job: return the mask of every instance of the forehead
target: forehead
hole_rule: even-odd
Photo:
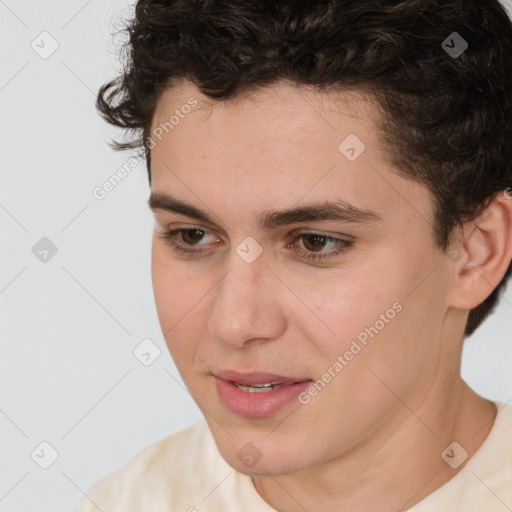
[[[431,205],[427,188],[402,177],[387,161],[388,154],[380,139],[377,110],[372,98],[359,91],[320,92],[304,86],[282,83],[224,101],[215,101],[202,95],[191,82],[182,82],[179,86],[165,91],[158,102],[152,125],[153,138],[152,161],[153,191],[162,192],[173,190],[173,194],[199,206],[198,201],[215,205],[218,210],[231,209],[232,214],[241,218],[247,210],[258,211],[275,209],[276,204],[291,207],[305,201],[342,200],[361,208],[377,211],[383,217],[422,214],[428,216]]]
[[[174,130],[185,118],[193,118],[197,124],[208,121],[215,112],[214,121],[228,115],[231,123],[235,123],[237,118],[246,118],[249,114],[254,121],[257,117],[264,118],[270,129],[275,119],[284,117],[288,120],[311,119],[314,123],[321,122],[332,130],[338,129],[330,121],[326,114],[342,115],[354,119],[367,119],[372,125],[380,114],[375,99],[370,94],[358,89],[350,89],[338,90],[331,88],[321,91],[313,87],[284,80],[253,90],[245,90],[228,99],[216,100],[202,94],[194,84],[187,80],[182,80],[174,86],[163,91],[157,103],[152,122],[151,131],[169,124],[170,118],[174,112],[176,118],[171,123],[170,130]]]

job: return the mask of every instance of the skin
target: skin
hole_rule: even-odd
[[[459,375],[464,326],[470,309],[481,303],[499,282],[512,258],[510,196],[500,195],[479,218],[463,227],[452,247],[461,257],[449,258],[434,245],[432,196],[426,187],[405,178],[387,162],[387,152],[379,137],[376,108],[364,93],[330,94],[283,82],[226,102],[215,102],[201,94],[192,83],[185,81],[162,94],[154,115],[153,128],[164,122],[192,96],[199,103],[152,148],[152,192],[170,194],[208,212],[216,221],[212,224],[156,208],[152,253],[152,277],[158,316],[169,350],[184,381],[204,415],[221,454],[234,469],[251,476],[257,492],[278,511],[395,511],[409,508],[449,480],[465,465],[452,470],[439,455],[454,440],[472,456],[488,436],[496,415],[495,406],[472,391]],[[234,414],[220,402],[212,373],[217,370],[262,371],[319,380],[364,328],[371,326],[397,301],[403,308],[306,406],[296,400],[269,418],[249,419]],[[256,220],[262,212],[319,201],[340,199],[378,214],[382,221],[362,223],[319,221],[280,226],[269,231],[260,229]],[[306,241],[294,233],[299,230],[355,239],[353,246],[339,255],[321,262],[308,261]],[[164,230],[193,227],[206,232],[196,245],[206,251],[195,256],[177,254],[160,235]],[[352,163],[340,151],[337,146],[351,133],[363,141],[367,149]],[[254,262],[246,263],[235,250],[250,235],[264,250]],[[249,441],[263,454],[259,462],[249,469],[236,454]],[[337,246],[328,243],[321,253],[333,252]],[[177,238],[183,246],[191,239]],[[298,251],[289,248],[292,241]]]

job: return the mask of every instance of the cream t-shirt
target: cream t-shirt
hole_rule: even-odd
[[[239,473],[226,463],[217,448],[206,422],[204,420],[169,436],[144,449],[127,464],[104,478],[91,487],[72,512],[276,512],[258,494],[249,476]],[[445,484],[413,507],[407,512],[512,512],[512,406],[494,402],[498,408],[498,413],[490,434],[480,448],[469,460],[464,468]]]

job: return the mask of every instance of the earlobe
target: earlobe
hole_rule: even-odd
[[[484,301],[500,283],[512,259],[512,200],[508,194],[499,194],[480,215],[478,218],[464,226],[465,239],[463,245],[463,249],[466,254],[465,259],[461,258],[455,275],[456,283],[453,292],[451,304],[453,308],[470,310],[476,307]]]

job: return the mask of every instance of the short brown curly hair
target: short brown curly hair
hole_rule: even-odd
[[[382,111],[381,131],[389,149],[390,160],[402,174],[427,186],[433,195],[435,222],[433,233],[437,246],[443,251],[447,249],[454,228],[476,218],[498,193],[508,189],[512,181],[512,22],[497,0],[140,0],[136,4],[134,17],[125,25],[129,40],[124,48],[126,57],[123,74],[101,86],[97,98],[97,108],[107,122],[139,134],[129,142],[111,142],[115,150],[143,147],[149,137],[155,108],[162,91],[184,78],[193,82],[202,93],[219,102],[282,80],[314,86],[321,90],[355,88],[372,93]],[[470,312],[465,330],[469,336],[493,310],[511,272],[510,265],[503,279],[484,302]],[[455,47],[455,40],[468,46],[460,56],[447,50]],[[151,152],[145,151],[148,175],[151,184]]]

